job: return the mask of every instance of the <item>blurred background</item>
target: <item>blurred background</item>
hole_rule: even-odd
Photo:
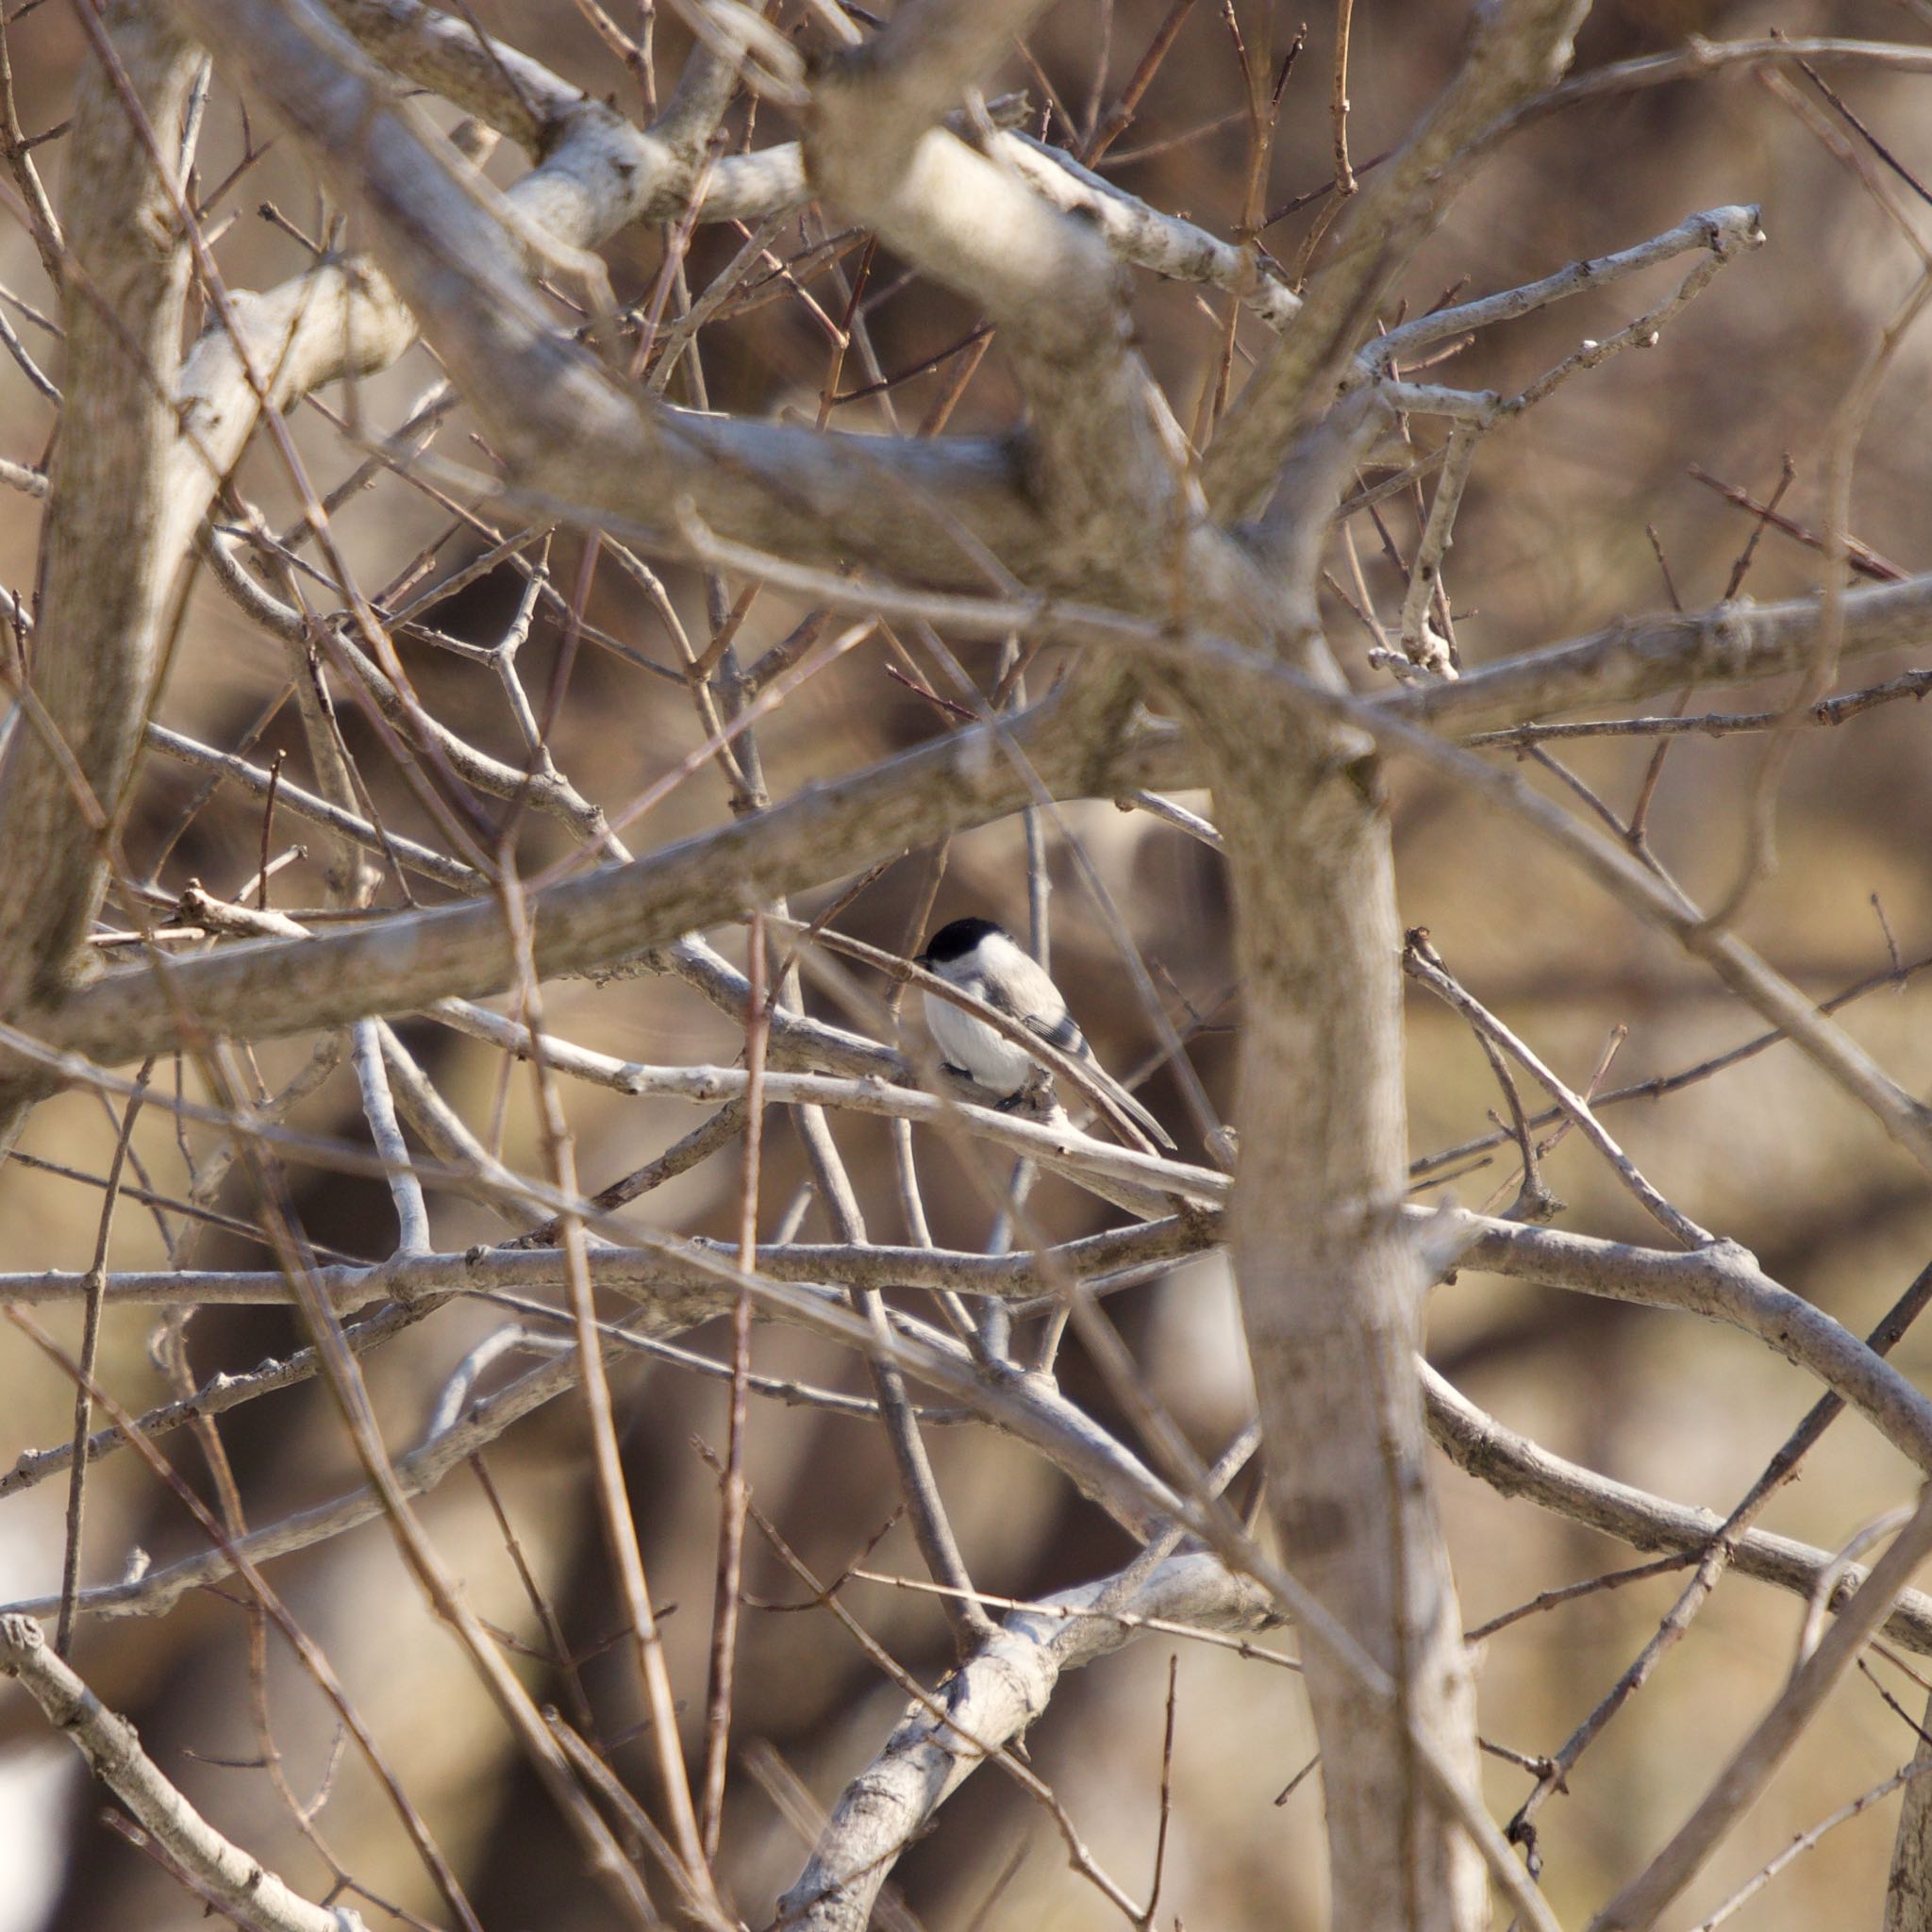
[[[1823,447],[1847,391],[1925,266],[1871,184],[1880,179],[1923,237],[1926,209],[1796,70],[1740,69],[1577,107],[1525,128],[1482,167],[1402,285],[1406,311],[1506,288],[1669,229],[1695,209],[1758,205],[1769,245],[1727,267],[1653,347],[1586,372],[1482,447],[1445,568],[1465,664],[1535,648],[1674,601],[1719,600],[1757,523],[1692,470],[1823,529]],[[1709,978],[1514,827],[1437,780],[1392,773],[1404,922],[1575,1086],[1619,1040],[1605,1084],[1670,1074],[1759,1030]],[[1432,1357],[1475,1401],[1563,1456],[1684,1502],[1728,1509],[1814,1397],[1814,1387],[1757,1342],[1685,1318],[1465,1274],[1436,1291]],[[1694,1219],[1744,1243],[1787,1285],[1860,1330],[1932,1256],[1923,1178],[1793,1051],[1775,1049],[1609,1120],[1638,1163]],[[406,1784],[493,1928],[608,1922],[570,1842],[376,1524],[275,1565],[273,1575],[394,1755]],[[1787,769],[1775,874],[1751,899],[1741,930],[1783,972],[1821,998],[1932,955],[1926,719],[1913,701],[1801,736]],[[1319,1776],[1274,1804],[1313,1753],[1292,1676],[1226,1651],[1180,1645],[1171,1842],[1159,1918],[1195,1925],[1324,1923]],[[1566,1923],[1582,1920],[1661,1842],[1790,1667],[1803,1606],[1731,1580],[1542,1814],[1545,1885]],[[1081,843],[1137,941],[1216,1108],[1234,1107],[1228,905],[1215,855],[1141,813],[1066,807],[1041,825],[1049,860],[1053,969],[1108,1066],[1125,1074],[1155,1050],[1075,857]],[[800,1869],[815,1808],[875,1752],[905,1704],[752,1537],[725,1869],[753,1924]],[[329,1883],[257,1763],[245,1614],[227,1590],[192,1594],[163,1619],[85,1622],[75,1657],[102,1697],[222,1828],[313,1897]],[[102,1792],[19,1696],[0,1698],[0,1932],[191,1926],[202,1907],[105,1828]],[[1136,194],[1231,237],[1242,221],[1251,146],[1240,55],[1277,69],[1302,25],[1296,9],[1199,0],[1101,171]],[[574,1399],[523,1423],[484,1459],[521,1554],[582,1660],[577,1679],[633,1790],[650,1788],[629,1674],[609,1643],[619,1624]],[[628,1476],[688,1735],[699,1734],[716,1531],[716,1491],[691,1440],[723,1446],[725,1397],[716,1382],[625,1365],[614,1372]],[[1152,1640],[1067,1680],[1027,1744],[1097,1857],[1129,1890],[1145,1891],[1158,1814],[1168,1657]],[[1109,1924],[1108,1906],[1069,1869],[1050,1822],[1008,1780],[974,1778],[899,1864],[893,1887],[921,1923],[1058,1927]],[[754,1405],[748,1456],[755,1498],[822,1576],[857,1561],[920,1574],[879,1432],[865,1423],[768,1402]],[[1123,1536],[1055,1474],[991,1431],[934,1431],[932,1449],[975,1581],[1025,1597],[1088,1580],[1129,1555]],[[1667,1575],[1519,1623],[1485,1645],[1479,1683],[1486,1735],[1522,1754],[1551,1752],[1612,1683],[1681,1587]],[[194,588],[158,716],[309,779],[282,652],[203,578]],[[1797,1835],[1886,1777],[1918,1741],[1863,1677],[1842,1690],[1682,1907],[1693,1924]],[[442,1908],[353,1751],[336,1762],[331,1714],[277,1642],[268,1703],[286,1776],[358,1884],[432,1923]],[[1206,1455],[1250,1411],[1238,1321],[1224,1267],[1206,1258],[1111,1306],[1152,1383]],[[218,86],[198,175],[231,286],[267,289],[305,267],[317,193],[296,154]],[[40,1108],[0,1190],[0,1269],[89,1265],[117,1119],[94,1094],[70,1092]],[[588,642],[572,665],[553,749],[579,788],[621,806],[700,741],[676,683]],[[773,794],[862,766],[953,722],[891,673],[875,644],[803,687],[760,732]],[[1639,1558],[1434,1463],[1469,1621]],[[813,418],[856,249],[803,284],[816,304],[774,299],[703,339],[710,407]],[[1455,67],[1468,9],[1360,0],[1354,12],[1349,141],[1358,170],[1403,139]],[[1710,904],[1731,884],[1763,739],[1680,740],[1664,761],[1647,819],[1651,847],[1696,899]],[[1882,560],[1924,569],[1932,322],[1898,351],[1858,452],[1852,529]],[[878,257],[860,312],[890,375],[940,359],[831,410],[841,427],[910,430],[961,373],[972,307]],[[1932,9],[1622,0],[1591,14],[1578,69],[1771,29],[1932,43]],[[147,764],[127,849],[170,891],[194,877],[224,896],[256,873],[259,802],[158,757]],[[1331,172],[1332,18],[1324,8],[1290,73],[1260,201],[1264,243],[1291,274],[1318,261]],[[1117,96],[1166,17],[1165,0],[1065,0],[1000,79],[1082,124]],[[327,1398],[312,1383],[255,1402],[221,1424],[252,1524],[341,1492],[358,1477]],[[560,1036],[627,1058],[731,1064],[742,1033],[675,981],[648,975],[545,991]],[[1591,338],[1604,339],[1675,288],[1692,258],[1483,334],[1432,379],[1516,391]],[[1878,1922],[1897,1798],[1825,1837],[1739,1920],[1764,1929]],[[1914,1491],[1913,1471],[1857,1418],[1842,1421],[1765,1525],[1831,1549]],[[1411,987],[1411,1151],[1421,1160],[1491,1131],[1494,1079],[1463,1024]],[[424,1509],[476,1609],[541,1650],[544,1637],[474,1469],[444,1481]],[[532,1091],[497,1056],[425,1022],[403,1029],[450,1102],[522,1172],[541,1172]],[[1220,375],[1225,298],[1136,276],[1141,349],[1185,425],[1199,425]],[[503,1319],[455,1304],[370,1357],[372,1386],[392,1448],[415,1442],[464,1355]],[[197,1546],[179,1506],[126,1455],[89,1484],[86,1581]],[[366,588],[441,539],[434,570],[453,575],[483,547],[408,483],[389,478],[340,511],[335,525]],[[566,1094],[587,1188],[633,1170],[700,1118],[680,1104],[574,1087]],[[575,6],[475,0],[477,19],[588,90],[635,110],[637,91]],[[956,840],[930,920],[981,911],[1024,930],[1025,852],[1017,820]],[[65,7],[15,7],[8,30],[21,116],[30,135],[65,117],[81,37]],[[0,1332],[0,1472],[72,1431],[73,1391],[12,1331]],[[1932,80],[1840,62],[1822,71],[1908,171],[1932,176]],[[521,759],[516,727],[483,666],[406,641],[400,648],[430,708],[473,743]],[[373,1259],[393,1241],[387,1193],[373,1181],[292,1170],[304,1228],[318,1244]],[[58,1589],[65,1478],[0,1501],[0,1597]],[[1909,973],[1855,1003],[1844,1024],[1920,1093],[1932,1083],[1924,993]],[[1647,1241],[1651,1227],[1575,1136],[1551,1154],[1559,1226]],[[290,1313],[210,1307],[186,1332],[194,1374],[242,1371],[302,1345]],[[641,1224],[726,1237],[735,1232],[738,1158],[726,1151],[642,1199]],[[928,1597],[856,1583],[849,1592],[874,1634],[931,1682],[950,1655]],[[0,222],[0,290],[29,349],[57,370],[52,295],[18,221]],[[637,586],[606,558],[585,611],[592,626],[661,668],[669,640]],[[137,1409],[165,1399],[151,1309],[110,1313],[103,1375]],[[839,923],[861,938],[906,944],[931,854],[891,867]],[[177,1200],[207,1138],[150,1107],[134,1137],[143,1189]],[[904,1239],[880,1123],[836,1124],[876,1240]],[[1564,765],[1627,818],[1654,741],[1557,747]],[[440,604],[434,622],[456,639],[491,642],[514,613],[519,581],[499,570]],[[10,358],[0,357],[0,456],[42,460],[53,414]],[[941,1149],[922,1151],[935,1238],[979,1246],[990,1217]],[[1801,540],[1767,529],[1742,592],[1760,602],[1816,588],[1821,559]],[[957,397],[952,431],[1007,425],[1019,407],[996,341]],[[853,1362],[789,1333],[760,1329],[759,1369],[858,1390]],[[124,1199],[110,1265],[165,1266],[179,1212]],[[714,769],[675,790],[639,830],[668,841],[726,822]],[[355,404],[374,425],[397,424],[437,377],[427,352],[362,385]],[[1339,545],[1331,638],[1361,689],[1382,683]],[[391,828],[433,835],[359,718],[349,738]],[[796,1138],[780,1115],[769,1124],[762,1201],[769,1229],[805,1181]],[[202,1266],[269,1265],[233,1178]],[[634,229],[606,250],[620,301],[653,287],[666,239]],[[0,499],[0,581],[28,589],[38,507]],[[295,1112],[314,1131],[360,1139],[355,1084],[345,1066]],[[437,1245],[457,1248],[515,1231],[454,1195],[432,1198]],[[1367,594],[1391,624],[1403,591],[1366,518],[1353,525]],[[331,486],[356,466],[319,412],[291,419],[317,480]],[[1091,1197],[1046,1181],[1036,1212],[1062,1237],[1110,1224]],[[747,662],[785,639],[806,608],[767,591],[744,623]],[[1507,1204],[1507,1149],[1421,1198]],[[240,483],[277,529],[296,505],[258,451]],[[709,635],[706,586],[668,564],[663,580],[692,638]],[[692,240],[691,287],[719,272],[741,234],[701,228]],[[547,688],[560,626],[541,615],[523,658],[529,689]],[[521,834],[531,872],[568,849],[555,824],[531,818]],[[259,1050],[263,1081],[277,1090],[305,1064],[308,1041]],[[1491,1759],[1488,1794],[1500,1817],[1530,1786],[1522,1771]],[[315,906],[317,864],[279,872],[273,903]],[[1064,1382],[1106,1421],[1118,1419],[1071,1345]],[[1196,1158],[1171,1075],[1143,1091]],[[1693,694],[1691,710],[1757,710],[1777,691]],[[1388,547],[1412,554],[1414,503],[1384,506]],[[60,139],[36,152],[58,187],[85,158]],[[1847,666],[1845,690],[1912,667],[1905,657]],[[1235,328],[1236,385],[1265,332],[1251,317]],[[565,1674],[526,1659],[539,1697],[566,1702]],[[1907,1709],[1923,1688],[1885,1661],[1876,1678]],[[1932,1370],[1928,1343],[1908,1336],[1895,1357],[1915,1379]],[[791,138],[782,109],[761,107],[755,143]],[[169,1449],[206,1495],[206,1469],[185,1434]],[[575,578],[581,540],[559,534],[556,580]],[[789,257],[824,233],[815,217],[776,244]],[[982,691],[994,655],[961,647]],[[460,415],[438,448],[468,458]],[[667,85],[680,29],[660,24]],[[525,164],[500,151],[491,171],[509,182]]]

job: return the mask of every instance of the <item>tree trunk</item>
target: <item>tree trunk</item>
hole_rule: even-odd
[[[1887,1889],[1884,1932],[1932,1932],[1932,1772],[1921,1771],[1906,1787]],[[1932,1741],[1922,1741],[1913,1760],[1915,1767],[1932,1763]],[[1932,1701],[1928,1701],[1922,1738],[1932,1729]]]
[[[27,678],[39,705],[17,715],[0,758],[0,1013],[11,1017],[63,988],[105,891],[108,854],[99,820],[116,815],[141,742],[175,557],[160,555],[166,459],[176,440],[172,396],[179,359],[188,256],[168,192],[109,74],[96,56],[82,70],[69,147],[74,162],[64,201],[69,266],[63,293],[64,393],[52,458],[37,612]],[[164,153],[173,158],[196,54],[166,17],[130,0],[105,11],[114,57]],[[9,1144],[32,1091],[24,1081],[0,1081],[0,1152]]]
[[[1232,1252],[1265,1433],[1271,1509],[1288,1564],[1396,1681],[1401,1710],[1390,1710],[1306,1645],[1307,1683],[1323,1754],[1335,1926],[1466,1931],[1488,1924],[1487,1881],[1478,1852],[1432,1791],[1414,1757],[1407,1718],[1421,1726],[1477,1788],[1474,1703],[1450,1569],[1424,1474],[1423,1413],[1411,1358],[1419,1340],[1423,1273],[1398,1217],[1407,1181],[1398,931],[1389,832],[1376,763],[1355,748],[1239,710],[1197,687],[1195,724],[1212,757],[1217,811],[1232,868],[1244,1020],[1238,1121],[1241,1143]]]

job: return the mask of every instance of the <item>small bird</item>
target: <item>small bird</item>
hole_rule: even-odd
[[[1174,1151],[1175,1143],[1151,1113],[1100,1066],[1051,976],[994,922],[970,916],[951,922],[935,933],[914,963],[1019,1022],[1054,1047],[1080,1061],[1115,1108],[1163,1147]],[[1016,1099],[1035,1075],[1039,1065],[1022,1046],[957,1007],[928,992],[924,996],[927,1025],[949,1068],[990,1091]]]

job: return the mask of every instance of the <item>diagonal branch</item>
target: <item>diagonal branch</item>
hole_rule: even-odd
[[[1724,1526],[1715,1511],[1683,1506],[1570,1462],[1511,1430],[1471,1402],[1434,1369],[1421,1364],[1431,1437],[1455,1465],[1507,1497],[1524,1497],[1544,1508],[1618,1538],[1638,1550],[1665,1550],[1701,1557]],[[1843,1566],[1828,1552],[1762,1530],[1751,1529],[1739,1540],[1731,1560],[1737,1572],[1815,1602],[1822,1584],[1829,1587],[1827,1607],[1838,1609],[1851,1600],[1866,1575],[1858,1565]],[[1913,1591],[1901,1595],[1883,1629],[1888,1638],[1921,1655],[1932,1655],[1932,1596]]]
[[[0,1675],[17,1677],[42,1708],[52,1725],[70,1740],[166,1852],[214,1902],[233,1912],[240,1923],[273,1932],[360,1932],[363,1921],[347,1907],[318,1906],[293,1892],[283,1880],[214,1828],[167,1779],[141,1745],[133,1725],[105,1706],[82,1679],[50,1651],[40,1624],[27,1616],[0,1617]]]
[[[924,1706],[915,1706],[836,1807],[803,1873],[779,1902],[780,1920],[808,1932],[854,1932],[867,1924],[875,1899],[900,1853],[928,1828],[937,1809],[994,1750],[1019,1737],[1043,1715],[1063,1674],[1122,1649],[1139,1634],[1137,1625],[1106,1613],[1174,1620],[1213,1630],[1245,1631],[1262,1628],[1272,1620],[1266,1594],[1204,1552],[1170,1557],[1149,1573],[1141,1563],[1113,1577],[1058,1593],[1036,1607],[1015,1610],[948,1683],[941,1696],[950,1724]]]
[[[1571,58],[1571,36],[1587,8],[1579,0],[1506,0],[1482,11],[1464,64],[1407,143],[1363,184],[1336,225],[1328,259],[1311,281],[1302,309],[1231,407],[1208,458],[1207,481],[1210,504],[1229,521],[1252,516],[1262,507],[1293,438],[1326,408],[1348,360],[1370,329],[1376,308],[1477,162],[1480,139],[1510,110],[1554,82]]]
[[[638,525],[662,528],[678,499],[688,495],[719,529],[791,554],[836,558],[852,549],[912,575],[983,582],[976,551],[961,544],[956,525],[1028,575],[1049,557],[1010,450],[1004,441],[869,439],[682,412],[621,389],[589,350],[564,340],[530,283],[527,245],[540,225],[465,166],[341,29],[308,0],[177,0],[180,8],[237,82],[277,109],[341,203],[371,218],[371,244],[402,306],[422,325],[498,451],[527,488],[564,495],[586,490]],[[385,366],[408,341],[385,338],[378,350],[357,314],[323,305],[325,322],[310,346],[354,342],[364,368]],[[271,298],[285,335],[300,305],[292,283]],[[328,377],[313,361],[288,378],[293,394]],[[293,373],[301,358],[275,337],[275,350]],[[239,398],[231,381],[220,390],[231,408]]]
[[[1743,1810],[1757,1799],[1844,1673],[1882,1627],[1918,1566],[1932,1553],[1932,1490],[1927,1490],[1888,1552],[1737,1751],[1687,1821],[1655,1859],[1591,1920],[1591,1932],[1640,1932],[1650,1925],[1698,1872]]]
[[[1003,756],[991,725],[959,731],[729,825],[534,895],[535,958],[541,976],[608,964],[695,928],[731,919],[755,901],[813,887],[968,824],[989,822],[1030,802],[1031,792]],[[407,1012],[449,993],[468,997],[505,990],[514,982],[514,958],[496,906],[481,902],[381,917],[365,926],[309,939],[254,941],[170,965],[168,991],[142,967],[110,972],[31,1024],[49,1044],[101,1059],[129,1059],[178,1043],[182,1009],[213,1032],[244,1039],[279,1036],[373,1015]],[[1188,762],[1176,734],[1157,727],[1116,746],[1090,743],[1099,725],[1084,718],[1074,691],[1062,690],[1008,729],[1057,795],[1112,795],[1142,786],[1185,785]]]

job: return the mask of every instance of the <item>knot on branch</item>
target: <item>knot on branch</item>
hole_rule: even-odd
[[[0,1674],[17,1675],[22,1658],[45,1647],[45,1632],[36,1619],[20,1613],[10,1613],[0,1617]]]
[[[1705,643],[1710,658],[1711,675],[1717,677],[1738,677],[1748,672],[1754,653],[1756,607],[1753,599],[1744,596],[1717,607],[1710,614],[1705,627]]]
[[[1728,260],[1733,255],[1763,246],[1768,238],[1760,224],[1761,208],[1757,205],[1736,205],[1713,209],[1695,217],[1707,234],[1708,248],[1722,260]]]

